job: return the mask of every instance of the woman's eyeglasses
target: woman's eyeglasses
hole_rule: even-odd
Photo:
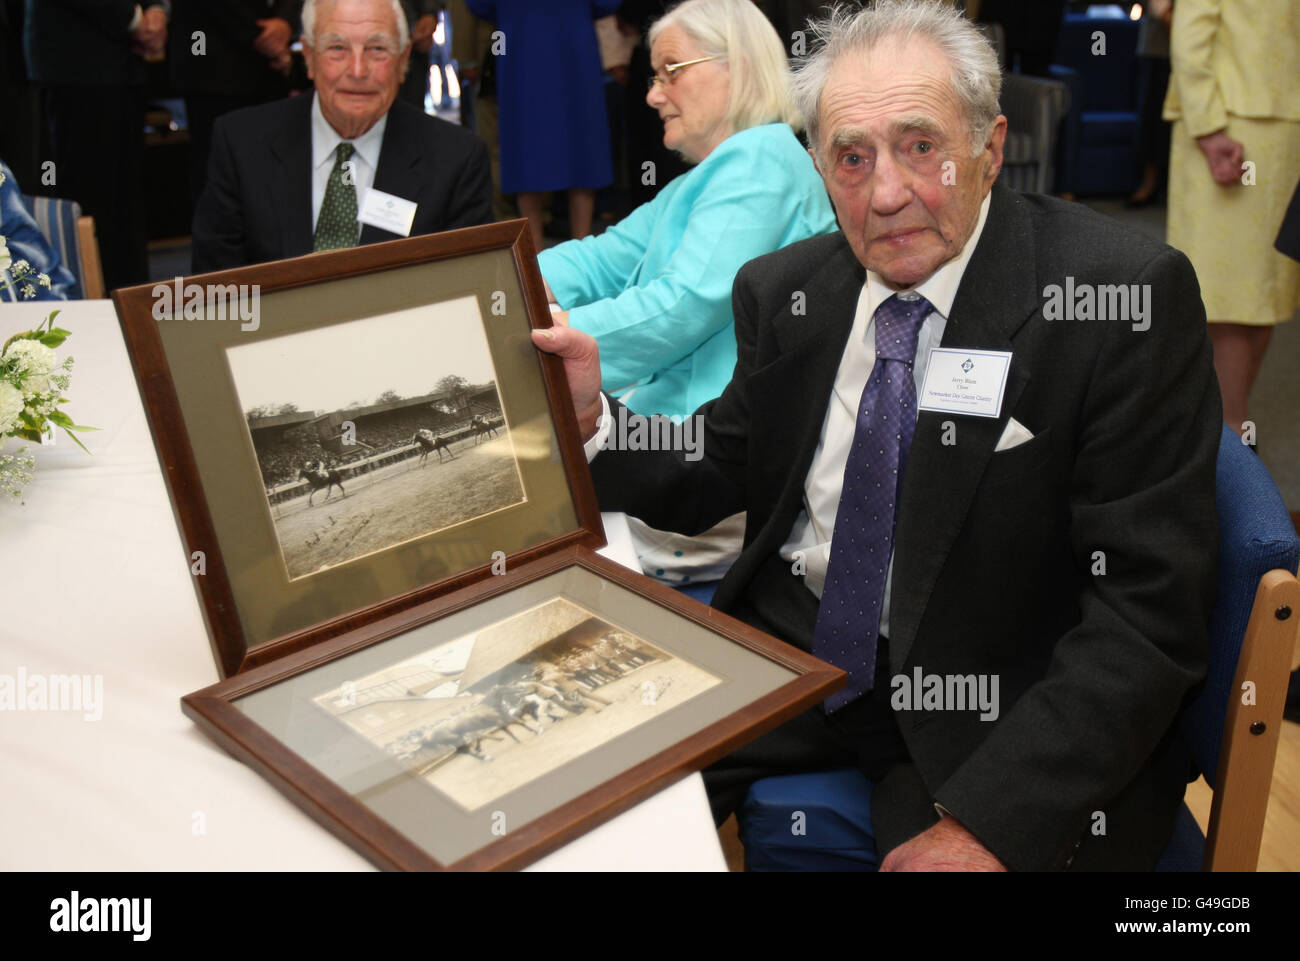
[[[677,72],[689,66],[705,62],[715,61],[722,58],[718,56],[709,56],[687,61],[667,64],[660,70],[648,78],[648,89],[653,89],[657,84],[670,85],[674,83]]]

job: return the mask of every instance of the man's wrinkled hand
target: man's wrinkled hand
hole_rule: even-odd
[[[938,823],[890,852],[881,865],[880,871],[907,872],[1005,872],[1005,866],[953,817],[944,817]]]
[[[563,361],[566,377],[568,381],[582,440],[589,440],[597,432],[597,422],[603,410],[600,397],[601,380],[598,347],[594,337],[561,323],[549,328],[532,330],[532,338],[536,348],[560,357]]]

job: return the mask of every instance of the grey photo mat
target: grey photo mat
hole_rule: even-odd
[[[796,678],[795,672],[579,565],[574,565],[462,610],[235,700],[235,706],[272,735],[442,864],[451,864],[519,828],[735,712]],[[616,626],[715,676],[721,683],[476,810],[467,811],[313,701],[322,693],[529,609],[555,597],[563,597]]]

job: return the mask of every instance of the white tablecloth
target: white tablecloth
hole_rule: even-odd
[[[76,358],[67,409],[75,421],[101,428],[83,436],[94,455],[89,457],[65,437],[35,451],[38,471],[22,505],[0,502],[0,675],[103,675],[102,719],[89,721],[79,712],[0,710],[0,762],[5,770],[0,798],[0,868],[8,870],[264,869],[365,870],[370,864],[320,827],[253,771],[224,753],[182,715],[178,698],[218,680],[197,600],[114,310],[107,300],[63,304],[57,323],[73,333],[58,355]],[[699,774],[686,778],[532,866],[552,870],[726,870]],[[0,339],[38,325],[49,306],[20,304],[0,307]],[[605,515],[610,557],[635,560],[622,515]]]

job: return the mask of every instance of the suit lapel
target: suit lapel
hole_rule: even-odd
[[[414,148],[417,139],[410,130],[404,104],[395,103],[390,110],[382,141],[378,165],[373,184],[373,188],[413,202],[418,198],[421,185],[419,166],[422,158]],[[403,236],[369,224],[363,224],[358,243],[363,245],[388,240],[399,239]],[[358,196],[358,203],[364,203],[365,198]]]
[[[271,136],[270,148],[276,160],[273,171],[272,195],[281,231],[281,258],[311,253],[313,248],[311,128],[310,116],[312,96],[304,94],[296,98],[290,122]]]
[[[803,504],[804,483],[820,438],[827,408],[854,319],[856,306],[865,278],[865,272],[840,233],[841,245],[804,284],[807,301],[807,314],[795,315],[788,306],[774,318],[773,325],[780,356],[752,375],[750,391],[756,423],[765,425],[764,447],[775,452],[788,452],[784,458],[776,456],[759,459],[773,482],[770,487],[764,483],[762,495],[771,499],[758,505],[759,511],[774,506],[770,530],[784,540]],[[819,403],[791,403],[792,388],[802,397],[816,398]]]
[[[1013,354],[1002,406],[997,418],[920,412],[904,480],[896,531],[890,614],[890,659],[894,671],[903,670],[933,588],[964,522],[978,483],[1029,375]],[[1012,351],[1012,336],[1039,307],[1031,224],[1028,211],[1015,193],[995,183],[989,213],[978,244],[963,275],[942,340],[942,346]],[[945,420],[955,423],[955,444],[943,444]]]

